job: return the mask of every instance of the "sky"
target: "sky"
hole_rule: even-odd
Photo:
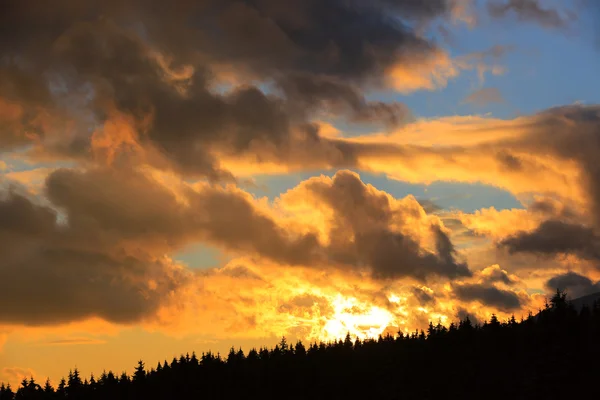
[[[268,0],[126,1],[23,0],[3,2],[0,12],[0,380],[17,385],[24,376],[57,381],[75,367],[86,377],[107,370],[131,372],[140,358],[150,366],[186,352],[228,352],[230,348],[272,346],[284,335],[291,341],[335,340],[347,334],[361,338],[425,328],[430,321],[448,324],[468,315],[476,321],[523,316],[542,308],[547,295],[560,287],[574,297],[600,291],[600,104],[600,55],[599,6],[588,0],[375,0]]]

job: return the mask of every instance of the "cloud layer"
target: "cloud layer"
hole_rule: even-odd
[[[482,81],[486,74],[503,74],[502,59],[513,48],[499,45],[478,52],[455,56],[426,34],[427,27],[462,22],[473,25],[468,2],[446,0],[418,1],[272,0],[172,2],[88,2],[27,0],[0,7],[0,38],[0,67],[0,151],[14,158],[1,160],[0,229],[0,325],[32,330],[100,319],[114,325],[138,325],[175,334],[261,337],[291,333],[300,337],[331,339],[348,331],[363,337],[393,329],[412,330],[438,319],[446,322],[467,313],[482,321],[495,311],[505,316],[539,307],[542,296],[528,293],[564,286],[582,294],[597,289],[600,227],[599,106],[569,105],[506,120],[483,115],[419,119],[401,100],[400,94],[440,89],[468,70]],[[364,181],[363,171],[410,183],[445,181],[488,184],[511,192],[525,207],[513,210],[482,209],[471,213],[424,207],[425,201],[412,196],[396,197]],[[485,11],[498,20],[510,15],[551,28],[566,28],[575,17],[542,7],[537,1],[486,2]],[[315,174],[271,200],[255,197],[243,188],[258,174],[279,174],[328,170],[328,176]],[[217,249],[233,260],[214,269],[197,271],[174,262],[177,252],[199,244]],[[502,101],[499,89],[486,88],[472,93],[465,101],[480,104]],[[534,258],[542,254],[546,266],[531,272]],[[463,242],[466,237],[486,240],[481,247]],[[29,166],[23,171],[12,171],[12,162]]]

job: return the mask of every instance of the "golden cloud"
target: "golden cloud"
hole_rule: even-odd
[[[78,258],[90,261],[83,277],[86,282],[102,282],[108,278],[119,285],[108,288],[112,298],[121,296],[132,308],[117,312],[109,306],[80,301],[73,310],[68,304],[56,304],[62,310],[54,316],[53,305],[46,299],[45,315],[23,313],[6,321],[32,340],[54,341],[46,336],[79,337],[88,332],[114,331],[133,323],[174,335],[200,334],[215,337],[264,337],[285,334],[316,339],[330,339],[348,331],[360,337],[377,335],[388,329],[414,330],[430,319],[453,320],[466,306],[483,319],[498,303],[480,306],[487,299],[476,286],[515,283],[518,279],[496,266],[472,275],[449,240],[450,233],[439,217],[427,214],[413,196],[398,199],[361,181],[357,174],[341,170],[333,178],[321,176],[308,179],[272,202],[254,197],[232,185],[189,184],[174,176],[148,167],[132,170],[104,167],[87,170],[58,170],[48,175],[44,192],[51,204],[64,212],[66,222],[62,228],[52,226],[53,212],[13,193],[3,205],[8,210],[39,213],[30,223],[38,227],[8,246],[10,257],[28,262],[35,253],[25,258],[17,249],[45,240],[64,269],[78,266]],[[199,241],[211,243],[234,255],[245,255],[218,269],[198,273],[174,264],[165,254]],[[467,301],[453,295],[454,287],[445,285],[449,278],[468,286],[476,295],[466,295]],[[21,328],[32,324],[48,324],[48,317],[62,322],[56,327]],[[72,296],[81,296],[78,275],[71,275],[79,289],[72,292]],[[501,293],[511,298],[516,295],[526,305],[521,294],[513,295],[509,287]],[[97,291],[102,287],[95,283],[85,291]],[[32,272],[29,287],[38,275]],[[64,294],[72,289],[63,285]]]
[[[396,65],[392,66],[387,73],[391,86],[396,90],[402,93],[410,93],[419,90],[434,90],[445,87],[450,79],[457,77],[460,72],[460,68],[443,49],[430,54],[425,54],[408,62],[404,60]]]

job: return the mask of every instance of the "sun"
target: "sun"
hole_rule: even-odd
[[[386,330],[386,328],[397,325],[396,316],[386,309],[360,301],[353,297],[347,297],[339,294],[330,301],[334,312],[326,322],[322,330],[320,339],[324,341],[337,340],[343,338],[349,333],[353,339],[357,337],[361,339],[372,338],[376,338]]]

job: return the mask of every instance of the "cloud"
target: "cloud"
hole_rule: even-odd
[[[48,341],[43,345],[52,346],[63,346],[80,345],[103,344],[107,342],[104,340],[94,339],[82,337],[77,337],[73,338],[66,338]]]
[[[147,7],[137,2],[94,2],[100,19],[68,0],[57,1],[53,7],[41,7],[54,22],[41,25],[35,0],[29,0],[5,11],[0,24],[13,32],[14,40],[0,42],[0,49],[11,60],[0,67],[4,83],[0,88],[0,126],[9,126],[0,139],[7,146],[35,145],[33,156],[84,159],[91,157],[110,163],[129,159],[215,180],[234,179],[220,164],[220,157],[248,153],[266,162],[289,164],[308,161],[293,154],[298,147],[315,148],[321,162],[338,166],[355,165],[351,148],[320,137],[314,118],[323,111],[355,123],[376,123],[391,127],[404,123],[409,115],[406,105],[365,100],[366,90],[385,88],[393,69],[395,86],[414,90],[431,87],[430,80],[441,82],[457,74],[445,51],[410,28],[411,23],[424,23],[440,17],[457,19],[465,10],[455,2],[442,0],[420,4],[409,1],[346,2],[338,0],[325,3],[299,0],[249,2],[204,0],[193,4],[179,2],[177,7]],[[215,91],[223,82],[223,70],[231,71],[236,82],[230,90]],[[187,24],[191,20],[212,20],[215,24]]]
[[[282,266],[307,267],[317,270],[335,269],[349,273],[364,273],[377,279],[388,280],[408,277],[423,281],[432,277],[453,278],[471,275],[466,263],[457,260],[458,255],[442,223],[435,217],[427,215],[419,203],[412,197],[399,200],[362,182],[357,174],[341,170],[332,178],[311,178],[291,190],[273,204],[268,204],[231,185],[226,186],[198,183],[193,186],[156,170],[97,167],[88,169],[56,169],[46,177],[44,189],[46,203],[37,202],[14,189],[8,190],[0,202],[0,248],[5,256],[0,261],[1,288],[4,298],[1,321],[10,324],[41,325],[62,323],[96,316],[115,323],[126,324],[152,319],[163,306],[178,299],[195,278],[191,272],[176,264],[166,255],[198,242],[220,247],[230,254],[253,256]],[[224,270],[231,278],[257,279],[256,275],[237,267]],[[293,211],[300,206],[328,216],[305,220]],[[50,295],[56,286],[61,286],[60,294]]]
[[[317,139],[315,143],[344,151],[340,154],[350,154],[349,163],[374,171],[385,172],[396,178],[419,182],[441,179],[455,179],[468,182],[480,181],[506,188],[516,194],[535,192],[551,193],[559,198],[571,196],[571,215],[557,213],[555,217],[570,223],[580,223],[582,215],[596,207],[594,170],[591,153],[594,147],[593,138],[597,115],[594,107],[571,106],[545,111],[535,115],[506,121],[489,118],[461,118],[433,122],[423,121],[405,126],[406,138],[402,139],[398,135],[365,137],[353,139],[337,138]],[[296,263],[323,264],[328,263],[379,273],[384,277],[396,276],[395,267],[388,259],[379,256],[385,252],[376,248],[387,242],[385,249],[390,254],[412,254],[420,245],[420,238],[427,237],[429,249],[407,264],[431,266],[426,269],[443,276],[452,276],[452,268],[456,268],[456,277],[466,273],[456,261],[452,262],[446,255],[443,235],[437,235],[431,224],[417,236],[409,231],[408,240],[404,232],[382,229],[381,225],[363,232],[361,227],[355,233],[359,241],[349,248],[347,243],[324,244],[321,240],[322,235],[328,236],[330,230],[328,226],[306,230],[278,250],[279,255],[272,251],[260,250],[255,240],[246,242],[236,251],[260,253],[284,263],[289,263],[295,250],[313,248],[314,252],[298,251],[304,258]],[[311,150],[295,147],[288,155],[301,170],[314,165],[323,166],[322,160],[330,157],[329,153],[318,154],[323,147],[316,146]],[[403,143],[412,133],[428,127],[436,127],[438,133],[449,131],[444,147],[427,145],[433,139],[424,134],[421,144],[413,145]],[[516,222],[527,222],[526,231],[534,231],[550,211],[539,204],[531,209],[532,214],[520,213],[528,218],[515,217]],[[203,239],[230,248],[231,244],[221,237],[211,236],[204,230]],[[516,224],[507,224],[507,231],[497,237],[515,234]],[[322,208],[329,201],[327,195],[321,194],[321,208],[331,213],[331,206]],[[274,217],[267,217],[264,222],[280,232]],[[340,250],[348,250],[346,260],[339,256]],[[419,268],[408,274],[413,277],[423,272]],[[229,158],[222,157],[223,166],[228,166]],[[315,197],[314,191],[308,190],[307,197]],[[470,168],[475,163],[479,163],[482,168]],[[552,128],[553,136],[545,135]],[[238,162],[244,163],[246,159],[239,157]],[[259,155],[264,150],[256,148]],[[275,233],[273,237],[286,236]]]
[[[567,222],[575,223],[581,219],[581,215],[573,209],[570,204],[563,202],[567,199],[560,200],[549,197],[534,195],[532,199],[523,198],[522,202],[527,208],[518,208],[497,210],[493,207],[479,209],[472,213],[466,213],[459,211],[454,214],[463,225],[476,234],[491,238],[497,242],[508,237],[527,232],[532,232],[544,222],[551,219]]]
[[[0,199],[0,290],[6,300],[0,304],[0,322],[13,325],[44,326],[99,318],[117,324],[140,323],[147,327],[187,328],[180,318],[198,313],[211,322],[196,329],[232,335],[272,335],[290,331],[315,336],[321,328],[331,337],[347,328],[365,335],[362,323],[372,323],[380,334],[392,323],[407,329],[427,319],[452,316],[461,308],[481,316],[495,307],[527,306],[524,295],[503,289],[519,282],[505,265],[470,270],[466,257],[442,219],[428,212],[411,196],[399,199],[362,182],[360,176],[347,170],[306,180],[271,202],[251,195],[233,184],[247,175],[348,168],[386,174],[390,178],[422,183],[444,180],[488,183],[522,197],[535,192],[558,200],[539,202],[525,210],[498,211],[491,209],[459,217],[464,226],[520,252],[567,252],[593,259],[600,222],[600,173],[597,167],[599,108],[580,106],[562,107],[510,120],[473,116],[417,120],[402,102],[372,101],[371,92],[391,89],[403,93],[441,88],[465,70],[475,71],[482,82],[486,74],[504,73],[500,60],[511,48],[500,46],[455,58],[416,29],[434,21],[471,21],[465,2],[436,0],[427,2],[379,0],[375,1],[212,1],[160,3],[93,1],[91,8],[63,0],[47,4],[26,0],[0,14],[0,30],[11,31],[11,40],[0,40],[0,148],[23,153],[27,161],[50,161],[50,168],[8,173],[2,177],[28,186],[29,191],[8,187]],[[176,265],[169,255],[197,242],[212,246],[244,261],[216,270],[197,272]],[[523,3],[510,2],[508,7],[550,26],[553,17]],[[374,126],[384,132],[348,138],[340,127],[352,124]],[[591,243],[562,241],[561,234],[575,234]],[[341,121],[336,132],[323,122]],[[407,317],[408,307],[422,309]]]
[[[322,110],[360,123],[379,121],[389,125],[406,123],[409,114],[403,104],[366,101],[365,90],[379,88],[391,79],[399,90],[440,87],[461,69],[476,69],[482,75],[486,70],[501,73],[497,61],[507,49],[500,46],[452,60],[444,51],[389,15],[408,21],[426,22],[439,17],[454,18],[465,10],[459,2],[440,1],[417,5],[410,1],[352,3],[337,1],[327,3],[288,1],[285,8],[275,1],[213,3],[207,0],[201,4],[183,4],[175,8],[156,7],[153,12],[137,13],[138,3],[97,5],[106,17],[101,21],[90,19],[82,9],[62,0],[44,11],[56,16],[53,24],[41,25],[26,3],[7,12],[3,21],[15,31],[14,42],[2,42],[3,50],[31,63],[29,70],[10,63],[2,71],[22,78],[7,81],[22,82],[23,88],[7,87],[0,97],[20,109],[24,107],[34,115],[51,115],[53,123],[39,122],[42,129],[29,129],[35,148],[31,155],[84,159],[90,156],[107,163],[140,162],[190,175],[219,180],[234,180],[231,169],[237,172],[251,162],[269,170],[289,171],[298,169],[359,167],[373,170],[394,151],[387,146],[321,137],[315,118]],[[514,170],[538,162],[505,151],[496,155],[497,160],[471,160]],[[186,26],[182,17],[195,16],[214,20],[219,34],[210,41],[202,40],[204,25]],[[217,70],[233,71],[238,83],[228,90],[214,91],[222,82]],[[135,16],[145,33],[115,23]],[[425,153],[425,162],[437,157],[435,153],[413,149],[397,149],[397,154]],[[543,171],[548,180],[561,177],[559,171]],[[489,180],[506,187],[503,178],[491,175]],[[335,15],[337,30],[330,30],[331,15]],[[356,39],[355,25],[361,25],[360,40]],[[438,158],[452,157],[446,150],[437,154]],[[17,108],[5,115],[19,115]]]
[[[357,174],[347,171],[338,171],[333,178],[311,178],[282,196],[283,206],[306,202],[321,210],[329,220],[327,253],[330,261],[360,269],[365,267],[370,268],[374,276],[382,278],[395,278],[403,276],[411,276],[422,280],[431,275],[453,277],[470,275],[469,267],[455,259],[456,251],[445,231],[439,226],[439,221],[428,220],[422,207],[414,198],[408,198],[400,202],[392,198],[388,194],[363,183]],[[422,244],[424,238],[428,238],[432,244],[434,251],[424,248]]]
[[[476,276],[484,283],[490,284],[497,283],[502,283],[509,286],[516,284],[519,280],[517,276],[511,275],[505,270],[501,269],[499,265],[493,265],[488,267],[487,267],[477,273]]]
[[[359,88],[334,77],[323,75],[317,76],[296,73],[282,78],[279,82],[280,88],[285,92],[289,102],[295,113],[302,114],[318,111],[325,114],[340,115],[348,114],[351,121],[383,123],[388,126],[395,127],[406,121],[410,117],[410,112],[404,104],[394,102],[390,103],[367,101]]]
[[[94,169],[82,173],[71,170],[59,170],[47,178],[47,195],[57,207],[66,209],[69,226],[79,232],[86,232],[90,242],[104,243],[108,246],[130,247],[159,250],[169,252],[199,240],[208,241],[235,251],[256,252],[272,259],[293,264],[308,263],[312,256],[311,249],[317,246],[316,239],[310,233],[293,238],[269,216],[255,207],[253,197],[238,189],[203,185],[196,191],[183,184],[175,184],[170,188],[160,183],[147,174],[132,170]]]
[[[332,178],[311,178],[286,193],[277,204],[284,215],[278,215],[277,208],[262,205],[259,201],[236,187],[200,184],[195,189],[180,182],[167,186],[140,172],[106,169],[84,171],[58,170],[47,178],[47,193],[54,206],[66,211],[68,226],[77,232],[80,239],[109,247],[162,250],[168,253],[199,240],[221,247],[230,252],[256,255],[286,265],[301,265],[321,268],[327,265],[368,271],[382,278],[410,275],[424,279],[431,274],[450,277],[468,275],[468,268],[455,260],[456,250],[436,218],[428,218],[421,206],[413,199],[396,200],[385,193],[363,183],[357,174],[341,170]],[[312,207],[331,217],[324,222],[308,226],[295,212],[298,207]]]
[[[8,101],[0,97],[0,146],[7,148],[22,142],[27,142],[27,139],[24,134],[20,138],[20,134],[23,130],[22,122],[24,111],[22,106]]]
[[[425,286],[412,279],[384,281],[338,269],[318,269],[307,267],[284,268],[268,261],[245,257],[231,261],[224,269],[242,266],[251,273],[233,277],[220,269],[203,272],[182,298],[186,301],[180,305],[169,305],[161,309],[158,321],[144,324],[146,329],[157,330],[174,336],[205,335],[213,338],[244,337],[276,337],[284,334],[288,337],[328,340],[344,336],[348,332],[359,337],[375,337],[387,330],[393,331],[412,332],[417,328],[425,328],[429,321],[441,320],[448,324],[454,319],[457,309],[468,309],[471,314],[482,320],[488,319],[492,311],[503,317],[508,317],[504,310],[493,305],[474,303],[457,298],[445,285],[443,280],[433,280]],[[526,297],[522,293],[524,306]]]
[[[461,223],[476,234],[486,236],[498,241],[506,237],[521,231],[530,231],[536,228],[543,220],[526,209],[509,209],[497,210],[493,207],[488,208],[483,208],[472,213],[459,212],[457,215]]]
[[[473,104],[479,106],[483,106],[494,103],[503,103],[504,100],[498,88],[487,87],[489,88],[483,88],[474,92],[469,95],[464,99],[464,103],[468,103]]]
[[[495,307],[506,312],[520,308],[522,305],[522,299],[514,292],[507,290],[500,289],[494,286],[477,284],[463,284],[454,287],[454,293],[462,300],[467,302],[474,301],[480,302],[487,306]]]
[[[512,223],[498,219],[491,226],[497,222],[505,225],[506,231],[500,235],[516,234],[513,228],[518,226],[528,232],[535,229],[544,221],[550,221],[536,232],[550,234],[551,227],[553,242],[549,242],[550,236],[541,239],[545,244],[557,244],[556,253],[569,252],[566,243],[573,244],[574,254],[584,254],[586,258],[595,257],[594,238],[600,225],[598,218],[600,207],[600,175],[593,154],[598,151],[597,138],[600,115],[597,106],[574,105],[549,109],[532,116],[506,120],[488,119],[486,123],[475,118],[468,123],[460,119],[462,132],[454,131],[438,121],[430,126],[438,128],[436,135],[446,134],[443,145],[430,144],[426,132],[419,145],[405,143],[411,136],[413,129],[415,134],[428,126],[427,122],[421,122],[418,126],[406,128],[407,136],[402,138],[394,135],[356,138],[354,142],[366,147],[355,146],[359,164],[372,171],[383,172],[396,179],[414,182],[429,182],[437,180],[449,180],[486,183],[506,189],[518,196],[530,196],[535,193],[559,203],[559,209],[553,210],[557,205],[534,204],[530,214],[525,211],[502,211],[501,214],[511,218]],[[578,244],[568,237],[561,239],[559,228],[566,234],[575,233],[588,238],[587,244]],[[384,151],[376,148],[386,142],[389,147]],[[474,143],[469,142],[476,131],[479,135]],[[372,154],[367,155],[366,145],[372,146]],[[541,250],[536,244],[535,251]],[[476,170],[471,165],[479,165]],[[520,221],[518,215],[524,216]]]
[[[20,383],[24,379],[28,380],[32,377],[36,378],[36,374],[34,370],[30,368],[14,367],[5,367],[0,371],[3,381],[9,382],[13,384],[13,390],[17,389],[15,386]]]
[[[357,175],[342,170],[332,178],[320,177],[307,180],[270,205],[234,187],[201,183],[189,185],[176,176],[148,167],[132,166],[115,159],[111,167],[92,167],[76,170],[60,169],[51,173],[46,182],[44,193],[51,204],[38,206],[22,193],[7,194],[2,204],[6,211],[3,250],[35,276],[41,257],[60,272],[59,277],[71,276],[76,281],[94,282],[95,288],[81,287],[73,292],[74,298],[103,288],[103,283],[116,285],[132,305],[130,309],[114,310],[109,303],[99,307],[92,301],[80,301],[72,312],[64,303],[47,304],[46,316],[16,307],[7,314],[11,323],[48,324],[55,308],[60,309],[58,322],[98,315],[112,321],[125,323],[151,317],[174,297],[163,293],[179,292],[189,279],[188,274],[163,256],[191,243],[202,241],[236,254],[250,255],[286,266],[304,266],[316,270],[333,269],[352,274],[364,274],[386,281],[403,278],[424,281],[438,278],[453,279],[468,277],[471,273],[455,249],[448,232],[438,217],[428,215],[414,198],[396,199],[363,183]],[[568,208],[561,203],[537,202],[528,212],[515,211],[514,220],[500,233],[494,224],[504,219],[504,212],[494,218],[487,231],[495,232],[499,241],[522,231],[535,232],[547,217],[574,225],[582,223],[581,216],[595,207],[592,153],[594,132],[597,116],[594,107],[570,106],[508,121],[478,117],[409,124],[404,128],[409,138],[413,130],[435,127],[438,133],[448,132],[444,146],[427,145],[434,140],[424,135],[419,145],[404,144],[398,136],[349,139],[339,137],[317,140],[353,154],[354,161],[368,169],[420,182],[453,177],[465,181],[482,181],[505,187],[518,194],[534,191],[554,193],[557,197],[576,194]],[[30,287],[21,293],[32,293],[35,286],[20,279],[6,260],[2,268],[13,288]],[[595,256],[595,249],[577,244],[578,248],[555,247],[555,251],[570,251],[588,258]],[[306,169],[303,156],[295,147],[289,157]],[[44,271],[35,282],[50,281],[53,276]],[[89,268],[70,273],[79,263],[85,263]],[[114,279],[118,272],[127,271],[127,279]],[[18,214],[25,223],[18,224],[9,222]],[[318,164],[319,158],[307,153],[306,158]],[[522,251],[539,251],[539,247],[525,246]],[[16,290],[8,290],[12,297],[19,298]],[[472,168],[473,162],[481,162],[482,168]],[[544,134],[551,128],[553,136]]]
[[[438,51],[431,54],[425,54],[406,61],[393,66],[388,70],[388,78],[392,86],[398,91],[402,93],[409,93],[424,89],[432,91],[441,88],[446,87],[449,80],[455,78],[459,75],[462,66],[452,59],[445,51]]]
[[[578,18],[571,10],[565,15],[561,15],[558,10],[544,7],[541,5],[539,0],[490,0],[487,4],[488,11],[491,16],[495,18],[502,18],[512,11],[520,21],[529,21],[534,22],[546,28],[565,28]]]
[[[185,274],[181,272],[167,260],[145,254],[130,253],[92,241],[86,241],[95,235],[90,231],[78,231],[78,225],[58,225],[56,212],[46,206],[36,204],[24,195],[12,191],[4,194],[0,202],[0,247],[4,256],[0,262],[0,285],[4,300],[1,306],[1,322],[12,324],[55,324],[88,317],[99,316],[113,322],[127,323],[139,320],[155,311],[159,303],[168,300],[168,294],[185,281]]]
[[[456,316],[460,321],[464,320],[468,317],[472,324],[473,325],[482,325],[483,323],[477,316],[477,315],[464,308],[459,308],[457,311]]]
[[[429,288],[414,287],[412,290],[412,294],[418,299],[419,303],[423,305],[427,305],[435,302],[435,297],[432,290],[431,289],[427,290]]]
[[[532,232],[522,232],[503,240],[499,245],[507,248],[509,252],[513,253],[522,252],[528,252],[546,255],[553,255],[559,253],[573,253],[585,259],[596,260],[600,259],[600,238],[595,234],[593,229],[577,224],[572,224],[554,220],[549,220],[544,222]]]
[[[21,324],[17,325],[0,322],[3,330],[5,339],[10,347],[23,345],[28,346],[47,346],[49,342],[72,338],[86,338],[92,341],[110,340],[117,336],[122,332],[130,328],[129,326],[105,320],[100,317],[89,317],[89,318],[65,321],[55,324]]]
[[[557,289],[568,291],[570,296],[574,298],[580,297],[600,291],[600,282],[594,282],[589,278],[572,271],[570,271],[563,274],[557,275],[548,280],[545,285],[547,289],[553,291]]]
[[[496,45],[488,49],[474,52],[453,58],[445,51],[438,50],[430,54],[416,55],[411,59],[400,64],[395,65],[388,70],[388,79],[391,85],[398,91],[405,94],[420,90],[435,90],[446,87],[449,81],[457,77],[463,70],[476,70],[480,83],[484,83],[486,73],[497,75],[503,74],[505,70],[500,61],[508,51],[513,49],[507,46]]]

